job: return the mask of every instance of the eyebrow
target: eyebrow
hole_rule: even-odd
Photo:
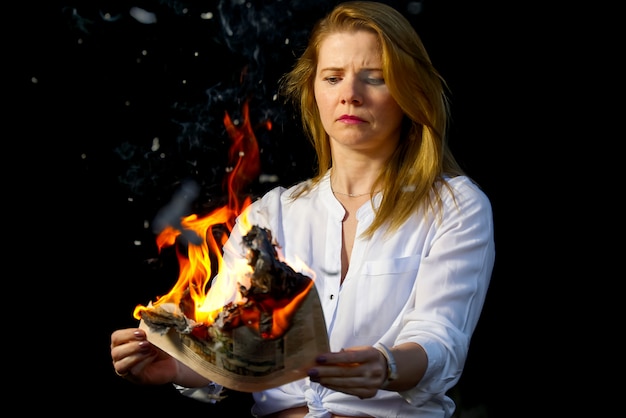
[[[322,68],[319,70],[320,72],[329,71],[337,72],[338,71],[344,71],[344,67],[328,67],[326,68]],[[360,72],[365,72],[382,71],[382,68],[370,67],[372,68],[368,67],[367,68],[363,68],[358,71]]]

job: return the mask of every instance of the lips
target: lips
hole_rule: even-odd
[[[345,122],[350,123],[364,122],[364,120],[356,116],[350,115],[343,115],[337,120]]]

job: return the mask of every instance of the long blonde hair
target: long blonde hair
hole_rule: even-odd
[[[283,76],[280,82],[280,92],[299,109],[304,130],[316,150],[318,167],[316,175],[294,194],[294,199],[303,194],[320,181],[332,166],[332,160],[329,139],[323,127],[314,95],[314,83],[317,67],[320,45],[327,36],[334,33],[367,30],[377,35],[382,51],[382,70],[388,89],[405,114],[402,133],[398,146],[373,186],[372,191],[383,187],[383,198],[374,221],[365,234],[369,236],[382,225],[387,224],[390,232],[396,230],[419,209],[436,211],[442,205],[437,182],[445,183],[444,176],[452,177],[464,174],[451,152],[447,143],[447,132],[450,112],[446,82],[434,67],[419,36],[406,18],[391,6],[373,1],[348,1],[337,6],[314,26],[306,49],[296,62],[292,70]]]

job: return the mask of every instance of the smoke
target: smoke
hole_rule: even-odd
[[[186,241],[196,245],[201,245],[203,238],[193,231],[182,227],[181,221],[182,218],[192,213],[192,205],[194,201],[198,196],[199,188],[197,184],[192,180],[188,180],[181,183],[180,189],[174,194],[170,202],[159,211],[155,217],[153,223],[153,233],[158,234],[168,227],[174,228],[180,231],[182,236]]]
[[[261,153],[262,181],[251,185],[251,192],[261,193],[277,182],[288,184],[309,176],[313,171],[312,153],[306,152],[310,146],[303,136],[293,109],[287,107],[277,95],[278,79],[289,69],[306,44],[312,24],[339,1],[277,0],[250,1],[240,0],[199,1],[163,0],[150,2],[137,0],[124,4],[108,1],[76,2],[67,1],[62,10],[79,43],[88,48],[98,47],[95,66],[102,70],[112,94],[119,91],[122,98],[112,97],[110,120],[120,125],[110,127],[110,145],[119,162],[117,178],[130,196],[158,201],[164,196],[170,196],[184,179],[194,179],[198,187],[198,201],[209,201],[224,193],[220,185],[227,170],[227,153],[230,142],[223,123],[225,113],[234,121],[241,121],[243,104],[249,103],[249,115]],[[402,7],[409,14],[420,13],[422,1],[405,1]],[[260,128],[268,120],[272,122],[272,130]]]

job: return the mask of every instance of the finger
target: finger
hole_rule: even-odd
[[[127,377],[128,373],[138,364],[150,359],[152,355],[156,354],[151,343],[147,341],[133,341],[120,346],[115,347],[111,352],[114,370],[119,377]]]
[[[368,372],[364,372],[356,374],[351,371],[350,375],[345,373],[341,374],[323,375],[320,373],[316,377],[314,373],[309,373],[310,380],[324,385],[328,385],[346,387],[376,388],[380,386],[382,377]]]
[[[363,365],[357,364],[353,364],[349,365],[341,363],[337,365],[319,365],[309,370],[308,374],[311,379],[316,381],[320,379],[337,378],[341,379],[362,377],[365,374]]]
[[[154,357],[156,357],[158,353],[156,352],[150,352],[145,358],[141,359],[138,360],[131,368],[129,372],[132,375],[141,375],[144,369],[154,361]]]
[[[376,388],[341,386],[343,385],[331,385],[323,384],[323,386],[327,388],[338,392],[342,392],[351,395],[359,397],[360,399],[364,399],[374,397],[379,390]]]
[[[379,352],[372,347],[356,347],[358,348],[342,349],[338,352],[320,354],[316,359],[317,364],[324,364],[331,365],[329,364],[344,365],[354,365],[378,360]]]
[[[341,362],[335,363],[334,360],[331,362],[319,363],[308,371],[309,377],[316,378],[326,378],[330,377],[347,378],[351,377],[370,378],[378,381],[386,374],[386,369],[382,367],[379,359],[373,362],[371,361],[362,363],[356,362]]]
[[[141,341],[147,338],[145,333],[143,330],[136,328],[129,328],[131,329],[115,330],[111,335],[111,349],[121,345],[125,344],[130,341]]]

